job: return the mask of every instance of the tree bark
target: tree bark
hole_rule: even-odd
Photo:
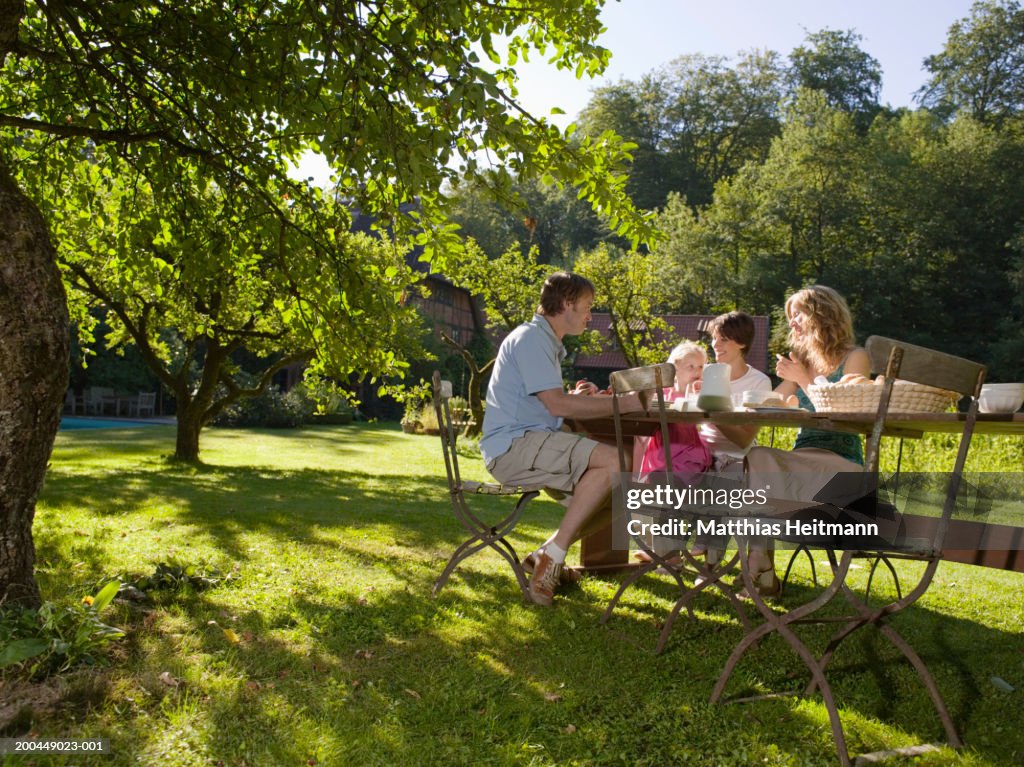
[[[174,456],[174,460],[196,463],[199,459],[199,448],[200,436],[203,426],[203,412],[205,408],[197,407],[194,401],[179,410],[177,415],[176,444]]]
[[[453,339],[442,330],[441,337],[443,342],[457,351],[466,363],[470,376],[468,387],[468,403],[471,414],[471,419],[464,428],[463,436],[471,437],[481,435],[484,414],[483,399],[484,386],[494,361],[493,359],[480,366],[470,351],[465,347]]]
[[[66,296],[45,221],[35,204],[23,194],[0,157],[0,602],[17,601],[31,605],[39,603],[40,595],[34,576],[35,557],[32,530],[36,500],[42,485],[59,423],[68,378],[69,320]]]

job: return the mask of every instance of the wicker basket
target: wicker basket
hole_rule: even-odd
[[[876,412],[884,386],[868,384],[830,384],[826,385],[810,385],[806,390],[817,412]],[[897,380],[894,384],[888,410],[892,413],[935,413],[944,411],[961,396],[955,392],[915,383]]]

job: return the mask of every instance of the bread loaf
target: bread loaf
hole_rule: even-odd
[[[843,384],[870,384],[872,383],[871,379],[861,374],[852,373],[842,376],[838,383]]]

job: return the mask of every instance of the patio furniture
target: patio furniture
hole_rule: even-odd
[[[656,648],[657,654],[663,650],[678,614],[685,606],[690,617],[694,617],[692,602],[699,593],[713,585],[729,599],[745,627],[749,628],[746,613],[735,594],[720,578],[732,569],[738,561],[738,554],[728,559],[702,563],[691,554],[684,539],[672,552],[660,552],[648,536],[639,533],[631,536],[637,545],[648,556],[648,561],[633,570],[622,582],[599,621],[606,624],[624,592],[646,574],[659,570],[672,576],[679,588],[679,596],[662,626]],[[610,384],[613,395],[613,418],[622,480],[620,484],[621,509],[626,510],[625,492],[630,489],[642,489],[645,483],[635,482],[636,473],[631,474],[626,456],[633,452],[632,440],[624,434],[623,417],[618,404],[621,397],[636,392],[657,417],[667,472],[653,479],[653,483],[675,485],[680,478],[672,470],[673,463],[668,422],[668,409],[663,390],[675,382],[675,368],[670,362],[620,371],[610,374]],[[655,519],[666,517],[680,518],[678,510],[667,504],[647,503],[632,514]],[[683,581],[683,574],[697,576],[698,580],[692,588]]]
[[[108,406],[111,408],[113,414],[117,415],[118,399],[112,387],[104,387],[94,386],[87,389],[84,394],[84,412],[87,414],[92,413],[99,414],[103,414]]]
[[[128,405],[128,411],[130,416],[140,417],[146,415],[155,416],[156,402],[156,392],[139,392],[137,397],[129,400]]]
[[[911,383],[904,380],[898,388],[893,385],[871,387],[861,384],[834,384],[822,387],[812,387],[812,392],[816,389],[823,393],[834,392],[834,402],[829,404],[819,403],[819,410],[825,412],[835,409],[856,409],[848,404],[859,400],[863,403],[877,403],[872,406],[877,415],[870,434],[878,428],[884,429],[884,423],[879,427],[879,419],[891,413],[904,412],[944,412],[951,402],[950,390]],[[872,374],[885,374],[890,361],[889,357],[895,341],[879,336],[871,336],[864,347],[869,354]],[[854,558],[872,558],[866,591],[869,595],[875,572],[880,564],[886,565],[899,597],[902,593],[898,575],[890,557],[883,554],[855,554]],[[781,580],[782,588],[786,585],[793,566],[800,553],[805,554],[810,566],[813,585],[818,586],[816,567],[808,545],[802,543],[793,551]],[[864,465],[865,471],[877,476],[879,459],[880,440],[868,439]],[[901,466],[904,437],[900,436],[894,477],[898,483]],[[888,407],[883,414],[882,396],[889,396]],[[885,379],[892,383],[892,376]]]
[[[867,413],[813,413],[795,409],[791,411],[758,411],[748,410],[707,413],[696,411],[669,411],[667,417],[669,422],[735,425],[756,425],[774,428],[802,428],[830,429],[869,435],[874,427],[875,416]],[[957,545],[942,550],[942,559],[949,561],[1024,572],[1024,552],[1017,551],[1022,528],[986,523],[980,526],[1012,544],[1003,547],[988,545],[980,549]],[[887,414],[882,435],[887,437],[920,438],[926,433],[961,434],[966,426],[967,414],[948,412],[928,414]],[[585,572],[614,572],[639,567],[629,562],[629,550],[614,547],[613,521],[609,526],[582,540],[581,567]],[[1003,435],[1024,438],[1024,412],[1009,414],[978,414],[974,422],[974,433],[980,435]],[[657,417],[646,413],[625,414],[622,420],[624,437],[651,435],[658,427]],[[597,439],[614,440],[614,424],[611,418],[574,420],[572,425]],[[954,519],[950,524],[964,540],[975,540],[979,534],[967,520]]]
[[[433,595],[438,594],[456,567],[467,558],[486,548],[491,548],[503,557],[511,567],[525,599],[529,598],[528,582],[518,554],[506,538],[514,529],[528,503],[539,495],[543,486],[509,486],[493,483],[463,480],[459,468],[457,446],[458,431],[452,419],[449,402],[452,396],[452,382],[442,380],[439,371],[434,371],[432,383],[433,404],[436,412],[445,464],[450,502],[456,518],[470,536],[455,549],[433,587]],[[510,513],[491,523],[471,508],[467,495],[478,499],[482,496],[507,496],[516,498],[515,506]]]
[[[959,748],[962,744],[943,699],[925,663],[909,643],[891,624],[891,618],[917,601],[928,590],[943,552],[943,545],[957,501],[964,466],[977,418],[978,399],[986,370],[983,365],[940,352],[880,337],[872,337],[866,346],[873,359],[886,358],[886,378],[867,445],[863,489],[877,485],[878,450],[885,428],[895,378],[957,392],[970,398],[953,469],[947,485],[941,514],[927,539],[916,539],[914,547],[896,546],[890,549],[880,545],[875,551],[837,549],[823,546],[834,576],[830,584],[810,601],[781,613],[774,612],[756,592],[750,572],[744,539],[738,540],[746,589],[765,621],[748,633],[734,648],[712,692],[711,702],[720,701],[732,674],[742,657],[765,637],[776,632],[802,660],[812,676],[804,691],[805,696],[819,691],[829,717],[840,765],[851,765],[844,732],[826,671],[838,645],[864,626],[875,626],[915,669],[938,714],[950,745]],[[869,604],[867,595],[857,594],[846,581],[852,560],[862,558],[911,559],[926,563],[916,585],[908,592],[881,606]],[[815,655],[794,629],[801,624],[834,624],[840,626],[822,654]],[[840,595],[853,610],[843,615],[822,615],[818,612]]]
[[[75,394],[74,390],[69,388],[66,393],[64,407],[64,412],[72,415],[76,415],[80,406],[84,410],[84,398],[79,397]]]

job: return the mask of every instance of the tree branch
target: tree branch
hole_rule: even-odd
[[[149,143],[160,140],[171,144],[183,153],[194,156],[212,157],[210,152],[182,143],[162,130],[156,130],[139,133],[126,130],[107,130],[71,124],[61,124],[9,115],[0,114],[0,126],[8,126],[31,130],[67,138],[89,138],[99,143],[119,143],[123,144],[142,143]]]
[[[260,395],[271,384],[274,375],[282,369],[290,365],[309,361],[314,356],[311,350],[303,350],[289,355],[284,356],[265,370],[256,386],[248,388],[241,387],[223,367],[218,371],[218,381],[228,389],[228,394],[211,403],[204,415],[204,422],[211,422],[229,405],[244,397]]]

